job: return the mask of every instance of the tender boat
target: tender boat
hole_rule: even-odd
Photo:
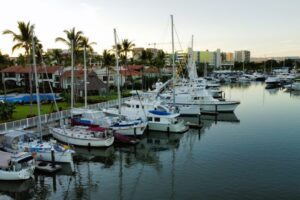
[[[0,151],[0,180],[12,180],[10,181],[25,180],[31,178],[34,172],[35,168],[34,159],[30,153],[22,152],[14,154],[6,152]]]

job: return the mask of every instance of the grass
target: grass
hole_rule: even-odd
[[[27,117],[30,113],[30,104],[21,105],[17,104],[16,103],[16,108],[14,111],[12,118],[9,120],[4,121],[0,120],[0,124],[5,122],[18,120],[27,118]],[[90,104],[107,101],[117,99],[117,92],[115,91],[111,91],[109,95],[104,95],[98,96],[100,95],[92,96],[88,96],[88,100],[89,104]],[[41,114],[47,114],[52,112],[56,112],[55,105],[51,103],[47,103],[49,104],[41,104]],[[70,103],[64,102],[58,102],[58,107],[62,109],[63,110],[70,109]],[[32,109],[33,115],[37,115],[37,107],[34,103]],[[130,95],[129,91],[124,90],[122,93],[122,97],[126,97]],[[76,103],[75,107],[80,107],[84,106],[84,103]]]
[[[24,105],[16,105],[16,109],[15,109],[12,117],[10,120],[4,121],[0,120],[0,123],[3,123],[9,121],[13,121],[22,119],[27,118],[27,117],[30,113],[30,104],[26,104]],[[53,112],[56,112],[55,105],[50,103],[48,104],[42,104],[41,107],[41,115]],[[58,107],[62,109],[63,110],[69,109],[70,108],[70,104],[66,102],[58,102]],[[37,107],[34,103],[32,109],[33,115],[37,115]],[[81,103],[76,103],[75,107],[80,107],[84,105]]]

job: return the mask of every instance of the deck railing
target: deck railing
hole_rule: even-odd
[[[21,129],[32,128],[37,126],[38,122],[38,117],[36,116],[37,117],[28,118],[15,121],[8,122],[0,124],[0,132],[5,132],[9,130]],[[61,116],[63,119],[71,117],[70,116],[70,110],[66,110],[58,112],[57,112],[41,115],[41,119],[42,125],[48,123],[57,121],[61,119]],[[108,101],[95,104],[88,105],[87,108],[90,109],[98,110],[100,109],[112,107],[118,105],[118,100],[110,100],[112,101]],[[124,103],[125,101],[130,99],[132,97],[121,98],[121,103]],[[85,107],[80,107],[83,108]]]

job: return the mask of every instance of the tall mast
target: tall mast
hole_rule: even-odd
[[[86,58],[86,46],[84,46],[84,86],[85,100],[85,107],[87,110],[87,73]]]
[[[120,84],[120,73],[118,55],[117,40],[117,36],[116,29],[114,29],[114,33],[115,49],[116,49],[115,52],[116,62],[117,78],[117,83],[118,99],[119,115],[121,115],[121,99]]]
[[[74,42],[72,39],[71,44],[71,109],[73,109],[74,105]]]
[[[172,63],[173,79],[173,104],[175,107],[175,59],[174,44],[174,30],[173,15],[171,15],[171,25],[172,29],[171,27],[172,34],[171,32],[172,36]]]
[[[32,49],[33,63],[35,78],[36,94],[37,100],[37,104],[38,120],[38,130],[40,134],[40,139],[42,142],[42,136],[41,119],[40,103],[39,88],[38,79],[37,70],[35,54],[35,42],[34,40],[35,36],[33,31],[32,36]]]

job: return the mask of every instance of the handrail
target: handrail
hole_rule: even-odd
[[[9,122],[3,123],[0,124],[0,133],[5,132],[9,130],[23,129],[35,127],[37,126],[38,118],[36,117],[30,117],[32,118],[27,118]],[[70,109],[66,110],[65,110],[42,115],[41,116],[42,125],[51,122],[57,121],[61,119],[61,115],[64,119],[70,117]],[[116,100],[111,100],[109,101],[93,104],[87,105],[88,109],[96,109],[107,108],[118,105],[118,101]],[[130,99],[132,97],[121,98],[121,103],[124,103],[125,101]],[[83,108],[84,110],[84,107],[80,107]]]

